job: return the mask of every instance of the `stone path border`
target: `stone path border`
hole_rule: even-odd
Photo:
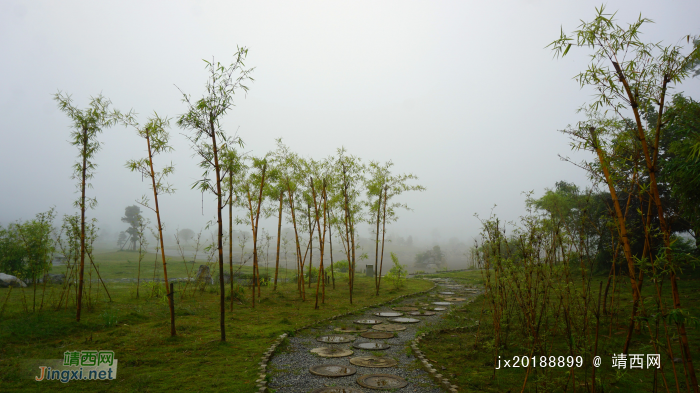
[[[278,337],[275,341],[263,355],[259,364],[260,373],[258,378],[255,382],[259,393],[263,393],[268,392],[267,385],[267,365],[272,355],[276,349],[288,335],[288,333],[284,333]],[[295,334],[300,331],[325,322],[333,320],[371,308],[377,307],[405,298],[421,295],[429,292],[436,288],[438,283],[432,282],[433,286],[426,290],[400,296],[397,297],[384,302],[374,304],[341,314],[338,314],[326,319],[320,320],[293,330]]]
[[[420,361],[424,369],[435,379],[437,383],[446,388],[449,392],[454,393],[458,392],[461,388],[451,382],[441,374],[438,373],[436,368],[429,362],[418,346],[420,342],[428,333],[422,333],[416,337],[410,345],[415,357]],[[478,320],[476,323],[471,325],[453,328],[439,329],[430,333],[444,333],[452,331],[462,330],[472,328],[478,325]],[[475,297],[464,303],[463,307],[471,303],[477,298]],[[450,314],[455,312],[458,308],[453,308],[447,313]],[[482,293],[476,292],[477,296]]]

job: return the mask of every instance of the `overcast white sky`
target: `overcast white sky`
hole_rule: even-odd
[[[323,158],[342,146],[365,160],[393,161],[397,172],[414,172],[428,191],[401,197],[416,211],[404,213],[392,230],[401,236],[426,237],[437,228],[444,241],[453,236],[467,241],[478,234],[479,224],[472,214],[487,215],[495,203],[497,214],[510,221],[523,213],[523,191],[534,190],[537,196],[560,179],[586,186],[586,176],[580,169],[559,160],[557,154],[572,155],[566,137],[557,131],[582,119],[574,111],[589,99],[592,91],[580,89],[572,77],[588,64],[585,49],[557,61],[545,47],[563,31],[574,31],[581,19],[592,20],[597,1],[359,1],[347,2],[259,1],[255,2],[213,1],[1,1],[0,13],[0,224],[30,217],[55,205],[60,214],[74,212],[75,183],[69,176],[78,151],[68,143],[70,122],[51,98],[59,90],[72,94],[77,106],[85,108],[91,95],[104,94],[122,112],[133,108],[144,119],[153,111],[173,117],[186,110],[176,86],[198,98],[206,81],[203,58],[229,63],[237,45],[249,47],[248,66],[256,67],[248,96],[241,95],[223,123],[228,131],[238,132],[254,155],[271,151],[278,136],[301,155]],[[125,208],[148,191],[147,184],[123,167],[126,160],[143,156],[145,147],[133,130],[116,125],[99,136],[104,144],[96,159],[99,166],[90,195],[97,197],[100,206],[88,215],[99,218],[101,227],[113,234],[127,227],[119,220]],[[167,156],[177,167],[171,181],[179,191],[161,199],[161,209],[172,234],[177,226],[198,229],[216,213],[212,197],[205,197],[202,217],[200,194],[189,187],[200,173],[181,129],[171,128],[175,152]],[[607,10],[618,11],[619,23],[631,22],[640,14],[657,22],[643,27],[643,40],[675,43],[687,34],[700,35],[700,1],[608,1]],[[698,100],[700,96],[700,78],[675,87]]]

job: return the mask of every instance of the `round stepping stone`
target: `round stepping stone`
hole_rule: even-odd
[[[439,294],[444,295],[453,295],[456,293],[452,292],[446,291],[444,292],[439,292]]]
[[[372,319],[360,319],[362,320],[357,320],[353,322],[359,324],[374,325],[379,324],[383,322],[382,320]]]
[[[326,388],[321,388],[313,390],[311,393],[362,393],[364,392],[360,390],[355,388],[349,387],[324,387]]]
[[[396,307],[392,308],[392,310],[399,311],[409,312],[412,311],[416,311],[419,309],[415,307],[409,307],[403,306],[401,307]]]
[[[382,324],[378,325],[373,325],[372,329],[380,331],[390,332],[401,331],[407,329],[405,328],[407,327],[396,324]]]
[[[399,323],[417,323],[421,321],[420,319],[403,317],[398,317],[400,318],[395,318],[389,319],[390,322]]]
[[[352,350],[344,348],[338,348],[320,347],[318,348],[313,348],[310,352],[314,353],[322,357],[331,358],[351,356],[354,352]]]
[[[426,310],[431,311],[444,311],[447,309],[444,307],[425,307]]]
[[[407,381],[399,376],[386,374],[369,374],[358,377],[356,381],[360,386],[371,389],[382,390],[387,390],[403,388],[408,385]]]
[[[403,315],[403,313],[399,312],[375,312],[374,314],[375,316],[384,317],[399,317]]]
[[[310,367],[309,370],[312,374],[321,376],[332,377],[342,377],[352,375],[356,373],[356,368],[352,366],[347,366],[335,364],[328,364],[324,365],[318,365]]]
[[[389,332],[375,331],[368,331],[370,332],[363,333],[359,336],[366,338],[373,339],[387,339],[392,338],[394,337],[394,333]]]
[[[321,336],[316,338],[317,341],[327,343],[347,343],[355,340],[357,338],[356,337],[348,335],[324,335],[326,336]]]
[[[407,313],[412,316],[431,316],[436,315],[436,312],[428,311],[414,311],[414,312]]]
[[[378,368],[393,367],[399,363],[394,359],[382,357],[366,356],[364,357],[358,357],[350,359],[350,363],[357,366]]]
[[[385,350],[390,348],[389,344],[374,342],[365,342],[363,343],[356,343],[353,345],[355,348],[367,350]]]
[[[432,304],[440,306],[447,306],[453,304],[449,302],[433,302]]]
[[[349,327],[344,327],[346,328],[341,327],[335,328],[334,331],[342,333],[360,333],[365,332],[368,330],[358,327],[351,326]]]
[[[443,299],[447,301],[448,302],[459,302],[467,300],[465,299],[467,298],[452,297],[448,297]]]

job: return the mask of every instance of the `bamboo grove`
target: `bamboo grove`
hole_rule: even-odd
[[[699,321],[683,307],[678,282],[683,271],[697,261],[678,234],[688,230],[698,239],[698,144],[692,135],[698,131],[698,103],[679,95],[670,96],[669,89],[687,77],[691,66],[700,58],[697,40],[684,39],[689,46],[648,44],[639,39],[641,26],[652,21],[641,17],[627,26],[621,26],[601,6],[592,22],[583,22],[570,36],[564,33],[550,45],[557,57],[566,56],[574,47],[591,50],[589,68],[574,77],[581,87],[593,87],[595,98],[579,110],[587,119],[563,130],[574,150],[589,152],[592,160],[572,163],[585,170],[595,187],[585,192],[563,181],[538,200],[528,194],[528,212],[508,234],[505,224],[494,215],[482,220],[482,238],[475,248],[487,289],[481,317],[491,319],[494,329],[492,340],[483,343],[486,332],[478,332],[474,347],[486,345],[492,349],[495,363],[500,353],[516,340],[524,340],[529,358],[563,353],[583,359],[584,368],[567,365],[565,375],[553,369],[526,367],[521,390],[529,386],[546,391],[586,390],[593,392],[604,390],[591,359],[601,354],[601,344],[614,353],[628,355],[635,336],[666,359],[654,373],[654,391],[700,391],[686,327]],[[611,348],[615,326],[625,324],[624,339]],[[594,286],[594,272],[607,268],[607,279]],[[621,308],[630,303],[628,316],[619,315]]]
[[[242,252],[247,239],[252,239],[252,278],[250,282],[250,307],[254,307],[261,294],[264,278],[259,271],[264,249],[269,249],[273,237],[260,227],[261,218],[274,218],[277,223],[273,291],[277,290],[282,239],[281,230],[283,221],[290,225],[294,232],[293,247],[298,295],[303,301],[313,299],[316,310],[325,303],[326,285],[338,285],[333,257],[332,243],[341,244],[347,266],[347,299],[352,304],[354,278],[358,260],[368,258],[357,242],[358,226],[367,222],[376,228],[377,251],[375,255],[375,293],[379,295],[386,225],[396,220],[399,209],[409,207],[392,199],[405,191],[423,191],[424,187],[409,183],[417,178],[413,175],[396,175],[391,172],[393,163],[363,162],[340,147],[335,154],[319,160],[298,156],[278,138],[275,150],[259,157],[245,151],[243,139],[223,129],[222,119],[234,106],[235,94],[247,91],[253,69],[245,66],[247,48],[239,48],[231,65],[205,60],[208,75],[204,94],[198,100],[179,90],[186,110],[174,120],[190,143],[203,175],[190,186],[204,194],[213,195],[216,201],[215,232],[208,247],[201,247],[205,241],[200,232],[196,239],[194,260],[202,249],[217,268],[221,341],[225,341],[226,291],[230,298],[229,310],[233,311],[234,299],[242,300],[240,284],[233,284],[237,272],[250,261],[242,257],[235,272],[233,257],[233,224],[247,228],[248,234],[239,239]],[[80,197],[75,205],[80,209],[79,215],[65,216],[63,227],[57,231],[52,227],[54,210],[38,215],[36,220],[1,229],[3,240],[24,240],[31,234],[39,239],[30,251],[40,253],[27,257],[32,261],[30,269],[9,271],[33,280],[35,294],[32,309],[36,308],[36,282],[43,276],[46,283],[53,251],[59,251],[66,259],[66,279],[57,301],[53,300],[53,308],[63,308],[74,302],[78,323],[84,298],[90,307],[95,301],[95,291],[92,287],[92,271],[99,277],[99,270],[92,261],[92,248],[98,232],[95,219],[86,220],[86,211],[96,205],[96,199],[86,194],[96,170],[96,153],[103,146],[96,137],[104,128],[119,124],[135,130],[142,139],[146,157],[127,161],[125,167],[149,180],[150,192],[136,202],[155,214],[155,227],[151,229],[149,219],[142,217],[137,206],[129,207],[122,221],[132,223],[131,246],[135,251],[138,242],[138,274],[134,295],[139,296],[141,264],[148,244],[145,234],[148,229],[156,239],[164,285],[160,286],[155,263],[150,296],[162,296],[170,307],[171,336],[176,336],[175,316],[165,253],[166,221],[175,213],[161,210],[159,202],[162,196],[174,194],[176,188],[165,179],[175,172],[175,164],[155,162],[159,155],[173,151],[169,130],[171,119],[155,113],[142,125],[133,109],[126,114],[109,108],[112,102],[101,96],[93,99],[86,110],[75,109],[70,96],[59,93],[54,96],[60,107],[73,121],[72,144],[79,148],[79,159],[74,168]],[[175,233],[175,240],[189,278],[179,296],[193,293],[202,287],[195,279],[194,261],[188,265],[179,236]],[[84,293],[85,257],[93,268],[87,270],[89,289]],[[314,250],[320,254],[319,266],[313,267]],[[228,246],[228,270],[224,259],[225,246]],[[109,296],[105,283],[100,279],[104,292]],[[39,310],[45,305],[41,296]]]

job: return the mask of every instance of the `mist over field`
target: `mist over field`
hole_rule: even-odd
[[[0,390],[23,392],[161,391],[326,393],[364,388],[430,393],[467,391],[608,392],[700,392],[697,368],[700,328],[700,1],[593,1],[529,0],[490,2],[389,0],[383,1],[46,1],[0,0]]]
[[[536,198],[563,179],[584,188],[591,185],[584,171],[559,159],[559,154],[577,161],[591,157],[571,150],[568,138],[557,131],[584,118],[576,110],[594,94],[591,89],[581,89],[571,77],[587,65],[586,53],[577,52],[557,61],[546,46],[559,35],[561,26],[575,27],[583,15],[592,15],[596,2],[529,1],[503,4],[438,2],[359,2],[351,6],[321,2],[268,3],[128,2],[105,4],[77,2],[3,2],[0,6],[0,43],[5,61],[0,64],[0,128],[3,137],[0,151],[3,191],[0,195],[0,224],[29,219],[55,205],[58,216],[75,213],[76,181],[69,179],[79,151],[68,143],[70,122],[51,97],[58,91],[71,94],[77,107],[86,107],[90,97],[101,93],[123,112],[133,109],[141,122],[154,112],[174,119],[186,111],[180,90],[199,98],[206,78],[203,59],[229,64],[238,45],[249,48],[246,65],[254,68],[248,94],[237,93],[234,108],[221,120],[225,132],[242,137],[245,152],[260,156],[274,149],[277,137],[301,156],[321,159],[335,154],[340,146],[363,161],[394,162],[394,173],[414,173],[427,191],[405,193],[397,198],[414,210],[399,212],[399,220],[387,226],[390,249],[409,246],[399,239],[413,239],[401,262],[411,265],[414,254],[438,245],[450,252],[450,261],[458,266],[481,229],[475,213],[484,219],[492,210],[506,221],[515,220],[524,213],[524,192],[533,190]],[[124,167],[126,160],[143,157],[146,149],[134,130],[117,124],[100,133],[101,150],[94,156],[98,168],[87,195],[98,199],[97,209],[88,211],[88,218],[97,218],[102,246],[115,248],[118,236],[129,225],[120,221],[125,209],[150,191],[147,181]],[[189,228],[198,232],[215,219],[215,199],[190,188],[202,173],[184,131],[172,122],[170,129],[174,151],[159,157],[161,163],[172,163],[176,170],[169,180],[177,192],[160,198],[166,241],[173,242],[176,229]],[[693,32],[700,5],[693,1],[666,3],[643,1],[630,8],[626,2],[616,1],[607,4],[621,22],[633,21],[641,12],[658,22],[645,27],[645,40],[675,42]],[[672,88],[695,97],[700,91],[700,78],[691,78]],[[276,236],[275,218],[263,219],[261,226]],[[373,228],[362,224],[358,235],[369,241]],[[244,225],[235,225],[235,231],[248,230]],[[373,254],[371,243],[363,251]],[[286,216],[283,228],[291,228]]]

